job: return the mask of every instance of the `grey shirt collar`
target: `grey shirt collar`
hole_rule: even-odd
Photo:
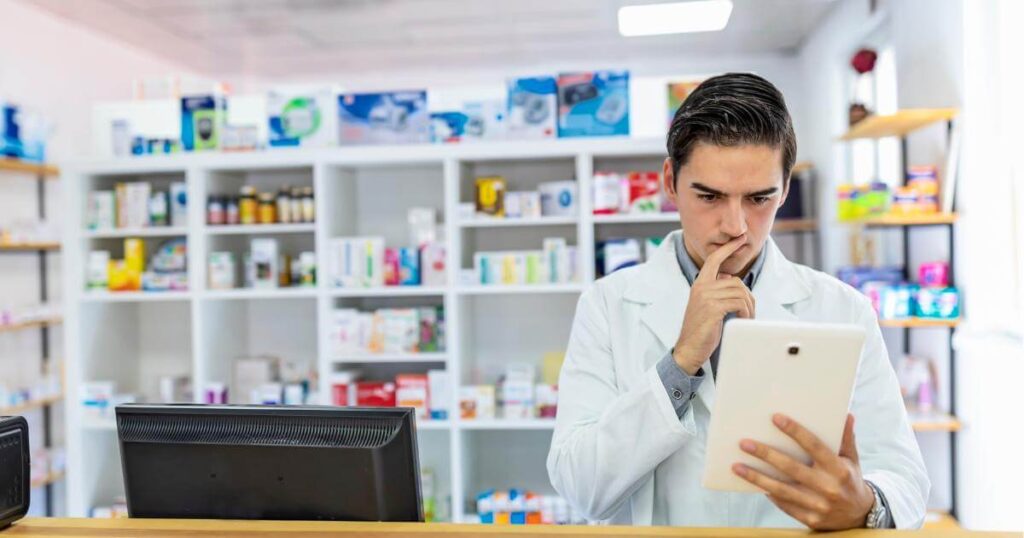
[[[686,250],[683,241],[683,234],[681,233],[675,237],[675,249],[676,257],[682,271],[690,286],[692,286],[700,271]],[[745,285],[752,290],[763,267],[766,257],[767,245],[764,245],[754,262],[751,266],[747,274],[743,279]]]

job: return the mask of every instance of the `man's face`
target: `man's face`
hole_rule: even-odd
[[[786,192],[783,179],[781,149],[762,145],[746,145],[727,147],[698,143],[693,149],[687,163],[679,169],[678,176],[674,178],[670,159],[666,159],[664,165],[664,188],[668,196],[675,201],[679,212],[687,251],[700,268],[714,249],[742,235],[746,242],[721,265],[721,273],[743,275],[760,252],[772,228],[776,212],[785,200]]]

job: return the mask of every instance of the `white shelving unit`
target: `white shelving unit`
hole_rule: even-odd
[[[421,467],[433,467],[440,503],[450,496],[450,519],[461,522],[472,509],[467,503],[483,488],[520,486],[551,494],[544,463],[554,422],[550,420],[500,421],[462,421],[457,415],[457,386],[493,382],[508,361],[532,361],[539,366],[543,353],[564,351],[579,294],[594,278],[594,240],[615,236],[662,236],[677,225],[675,215],[595,217],[591,213],[591,177],[594,170],[661,170],[664,141],[622,138],[425,146],[277,150],[250,154],[201,153],[77,163],[64,173],[68,222],[75,223],[65,237],[67,296],[69,503],[72,516],[86,516],[93,505],[108,504],[123,491],[114,423],[83,419],[79,402],[82,382],[104,379],[118,380],[120,390],[148,394],[159,375],[190,375],[195,388],[211,381],[226,381],[231,356],[263,352],[310,361],[319,374],[319,395],[328,402],[330,373],[338,368],[365,367],[385,375],[445,367],[453,376],[450,420],[419,423]],[[326,244],[333,236],[382,235],[390,247],[408,245],[407,208],[436,207],[447,244],[448,284],[432,288],[332,289],[321,272],[316,288],[276,290],[207,290],[205,261],[212,250],[241,251],[249,237],[266,235],[317,253],[319,268],[325,267]],[[447,350],[438,354],[331,357],[326,334],[330,311],[342,305],[362,308],[445,305]],[[189,250],[189,293],[113,293],[84,291],[84,261],[91,248],[107,248],[118,258],[120,237],[185,237]],[[179,229],[95,233],[82,227],[87,192],[130,180],[186,181],[189,199],[189,226]],[[458,284],[459,268],[469,268],[477,250],[540,249],[543,237],[561,236],[578,247],[580,282],[565,284],[484,287]],[[579,216],[512,221],[456,221],[458,203],[474,200],[474,177],[497,174],[507,177],[510,190],[529,190],[546,181],[573,179],[579,184]],[[315,224],[247,226],[206,226],[204,217],[207,195],[236,193],[243,183],[267,190],[284,184],[315,187],[317,220]]]

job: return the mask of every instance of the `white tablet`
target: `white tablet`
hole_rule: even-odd
[[[810,463],[811,459],[798,444],[778,429],[771,420],[774,413],[783,413],[806,427],[835,452],[839,450],[865,335],[864,329],[856,325],[825,324],[735,319],[726,323],[723,333],[707,447],[703,486],[710,489],[743,492],[761,492],[758,488],[732,473],[733,463],[743,463],[776,478],[781,477],[772,467],[742,451],[738,446],[742,439],[749,438],[775,447],[803,462]]]

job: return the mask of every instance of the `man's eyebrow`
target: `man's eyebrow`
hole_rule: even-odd
[[[718,196],[726,196],[726,193],[717,190],[697,182],[694,182],[690,185],[693,189]],[[774,194],[779,191],[778,187],[774,187],[770,188],[757,191],[744,194],[749,197],[764,196]]]
[[[698,182],[694,182],[689,186],[693,189],[705,192],[706,193],[715,195],[720,196],[725,196],[725,193],[704,185]]]

